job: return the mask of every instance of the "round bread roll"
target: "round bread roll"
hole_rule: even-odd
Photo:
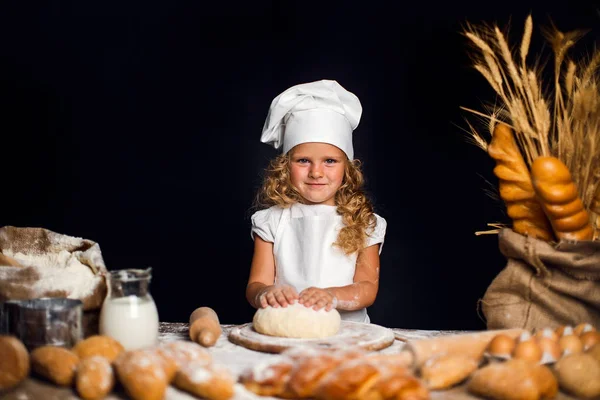
[[[323,338],[335,335],[339,331],[341,323],[341,317],[338,311],[334,309],[326,312],[324,308],[316,311],[311,307],[307,307],[297,302],[286,307],[280,307],[276,308],[272,307],[261,308],[256,311],[253,320],[253,326],[256,331],[262,334],[273,336],[295,338]]]
[[[12,388],[20,383],[28,376],[30,369],[30,359],[28,351],[20,340],[15,337],[2,335],[0,338],[0,391]]]
[[[99,356],[106,358],[109,362],[113,362],[118,357],[120,353],[124,351],[124,347],[116,340],[111,337],[102,335],[93,335],[77,343],[72,350],[82,360],[90,357]]]
[[[31,353],[31,366],[33,371],[37,374],[60,386],[71,386],[74,381],[79,358],[75,353],[68,349],[56,346],[47,345],[34,349]]]

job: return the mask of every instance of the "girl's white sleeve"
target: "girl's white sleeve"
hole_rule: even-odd
[[[251,234],[252,239],[254,240],[255,234],[257,235],[265,241],[274,243],[275,231],[275,225],[271,214],[271,209],[265,209],[256,212],[252,215],[251,220],[252,223]]]
[[[368,247],[376,244],[380,244],[379,251],[380,255],[382,250],[386,232],[387,224],[386,220],[378,215],[374,214],[376,218],[376,225],[373,230],[370,234],[368,234],[366,247]]]

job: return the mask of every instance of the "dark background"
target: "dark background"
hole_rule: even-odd
[[[159,1],[117,2],[0,2],[0,128],[2,169],[0,225],[37,226],[99,242],[108,269],[154,267],[152,290],[162,321],[186,321],[191,311],[202,304],[216,309],[223,323],[247,323],[254,315],[244,296],[253,246],[250,236],[250,207],[264,167],[278,152],[258,140],[271,99],[290,86],[323,78],[337,80],[360,98],[365,112],[354,137],[356,157],[363,161],[367,188],[379,212],[389,223],[381,261],[381,287],[376,303],[369,310],[372,322],[392,327],[430,329],[483,329],[476,302],[505,263],[494,236],[474,236],[490,222],[507,222],[502,204],[485,194],[496,183],[488,156],[465,140],[466,117],[475,124],[478,120],[458,107],[482,108],[484,102],[494,102],[493,92],[470,64],[466,39],[460,33],[465,24],[494,23],[510,28],[517,46],[526,15],[534,12],[534,53],[542,51],[541,25],[549,26],[550,18],[563,31],[579,28],[592,29],[573,54],[585,54],[598,39],[598,1],[565,1],[551,7],[546,1],[458,2],[400,2],[257,1],[241,2]]]

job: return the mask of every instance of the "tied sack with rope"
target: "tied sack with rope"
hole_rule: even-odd
[[[600,327],[600,241],[568,241],[562,240],[554,244],[519,234],[510,229],[506,228],[499,232],[499,249],[508,260],[507,265],[491,283],[480,303],[489,329],[518,328],[531,329],[566,325],[575,325],[584,322]]]

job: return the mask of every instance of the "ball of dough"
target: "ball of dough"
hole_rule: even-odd
[[[339,330],[341,322],[341,317],[338,311],[334,309],[327,311],[323,308],[317,311],[313,309],[296,302],[297,303],[283,307],[274,308],[269,306],[265,308],[261,308],[256,311],[253,320],[253,326],[256,331],[263,334],[273,336],[295,338],[322,338],[335,335]]]

